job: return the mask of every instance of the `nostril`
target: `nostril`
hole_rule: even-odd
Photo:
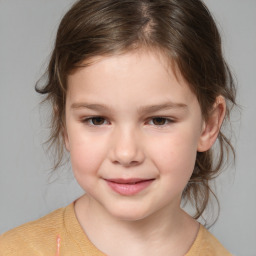
[[[128,162],[115,160],[115,161],[112,162],[115,164],[119,164],[120,166],[120,164],[125,167],[135,166],[141,163],[137,161],[132,161]]]

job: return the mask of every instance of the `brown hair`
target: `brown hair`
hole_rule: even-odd
[[[57,160],[54,167],[58,168],[63,158],[63,141],[62,132],[64,127],[65,107],[67,84],[67,76],[83,61],[96,56],[105,56],[118,54],[144,47],[161,51],[166,57],[175,63],[197,97],[200,105],[203,116],[206,120],[217,96],[221,95],[225,97],[227,104],[226,120],[228,119],[231,107],[235,104],[235,89],[231,73],[222,55],[221,40],[218,30],[210,13],[204,4],[199,0],[80,0],[75,3],[62,19],[58,31],[55,45],[47,71],[47,80],[43,87],[36,86],[36,91],[47,95],[46,100],[50,101],[53,107],[51,135],[49,141],[52,146],[56,145]],[[183,193],[183,198],[190,200],[195,208],[195,218],[200,217],[205,209],[209,201],[209,197],[212,192],[208,182],[219,174],[227,156],[228,149],[234,150],[228,139],[220,132],[218,136],[219,155],[214,163],[212,149],[205,152],[198,152],[194,171],[190,180]]]

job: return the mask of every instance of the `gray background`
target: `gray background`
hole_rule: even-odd
[[[57,27],[61,17],[71,4],[73,0],[0,0],[0,146],[0,233],[28,221],[36,219],[59,207],[69,204],[82,193],[73,178],[69,165],[49,177],[51,162],[42,145],[49,131],[45,120],[49,111],[44,107],[39,106],[40,97],[34,92],[34,84],[44,71],[51,51]],[[217,179],[216,185],[221,205],[221,211],[219,220],[211,230],[228,249],[236,255],[247,256],[256,256],[256,169],[255,165],[256,153],[256,80],[255,71],[256,49],[256,0],[205,0],[206,3],[218,22],[223,38],[225,56],[236,75],[238,83],[238,101],[242,107],[240,116],[237,111],[233,116],[234,141],[237,153],[236,167],[230,166],[227,171]]]

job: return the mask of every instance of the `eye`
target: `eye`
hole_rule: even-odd
[[[97,116],[96,117],[92,117],[84,119],[83,122],[93,126],[99,126],[103,125],[108,124],[107,120],[103,117]]]
[[[155,117],[151,119],[149,123],[149,124],[157,126],[163,126],[168,124],[169,123],[173,122],[172,120],[167,118],[161,117]]]

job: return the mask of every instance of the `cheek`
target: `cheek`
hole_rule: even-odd
[[[162,138],[156,143],[152,144],[151,148],[152,152],[153,160],[163,174],[170,175],[177,175],[177,177],[184,176],[189,178],[192,173],[194,168],[197,150],[197,140],[195,134],[191,131],[190,133],[189,131],[183,132],[178,133],[175,133],[168,137]]]
[[[102,147],[102,142],[99,138],[95,138],[91,136],[83,136],[79,135],[74,136],[70,138],[70,153],[72,168],[75,175],[77,179],[81,178],[81,177],[93,175],[97,174],[101,164],[104,160],[106,151],[104,147]]]

